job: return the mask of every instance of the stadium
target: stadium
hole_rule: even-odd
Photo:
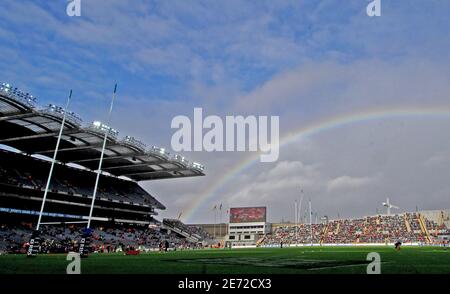
[[[295,291],[368,291],[404,293],[407,288],[446,286],[450,270],[450,34],[450,1],[396,0],[107,0],[1,0],[0,29],[0,280],[2,292],[35,292],[40,285],[44,291],[88,291],[130,293],[140,286],[145,291],[170,292],[181,288],[205,292],[232,289],[288,288]]]
[[[51,105],[44,109],[37,105],[36,98],[4,82],[0,88],[1,164],[0,231],[1,273],[61,273],[65,271],[65,256],[70,252],[86,253],[89,258],[83,260],[83,272],[124,273],[158,273],[162,271],[169,273],[332,273],[337,272],[364,273],[368,263],[365,256],[370,252],[382,252],[383,272],[412,272],[448,272],[449,255],[445,254],[450,236],[450,210],[421,211],[391,214],[395,206],[385,202],[387,213],[363,218],[330,220],[326,218],[313,221],[312,213],[302,219],[299,207],[296,207],[296,221],[292,223],[268,223],[266,219],[267,207],[231,207],[229,223],[186,225],[178,219],[165,218],[158,221],[158,211],[167,208],[140,186],[139,182],[160,179],[205,176],[205,169],[200,163],[191,163],[180,155],[173,156],[166,150],[156,147],[147,148],[145,144],[129,136],[119,140],[118,131],[100,122],[84,127],[80,118],[75,113],[65,113],[63,108]],[[85,248],[79,249],[93,193],[97,165],[101,157],[103,135],[106,141],[97,195],[93,208],[91,237]],[[39,230],[39,242],[31,246],[43,197],[48,173],[61,128],[60,143]],[[403,246],[401,253],[393,249],[396,242],[401,242]]]

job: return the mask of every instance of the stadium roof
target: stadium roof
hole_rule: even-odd
[[[136,181],[170,178],[204,176],[204,167],[197,163],[190,163],[183,157],[178,155],[172,156],[162,148],[154,147],[149,149],[141,142],[129,136],[119,140],[117,131],[99,122],[95,122],[87,127],[83,127],[81,119],[73,113],[66,113],[66,119],[57,159],[62,162],[78,164],[92,170],[97,170],[102,147],[103,139],[106,132],[108,133],[106,147],[102,166],[102,170],[116,176],[124,176]],[[44,109],[37,109],[36,104],[36,99],[32,96],[6,84],[0,84],[0,144],[10,146],[27,153],[52,157],[54,152],[59,131],[61,126],[64,110],[59,107],[52,105]]]

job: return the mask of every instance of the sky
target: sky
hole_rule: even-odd
[[[260,163],[252,152],[181,152],[183,156],[206,165],[206,176],[139,183],[167,207],[158,217],[176,217],[181,213],[181,220],[190,223],[210,223],[214,221],[213,205],[223,205],[222,220],[227,219],[226,208],[242,206],[267,206],[269,222],[294,221],[294,201],[303,197],[303,209],[310,198],[314,214],[331,218],[365,216],[385,211],[381,204],[387,197],[403,211],[450,208],[450,99],[450,51],[449,20],[450,2],[438,0],[382,0],[381,17],[368,17],[366,13],[367,0],[224,1],[176,0],[155,1],[143,0],[81,0],[81,17],[69,17],[66,12],[67,0],[1,0],[3,13],[0,19],[0,81],[8,82],[37,96],[39,105],[55,104],[63,105],[70,89],[74,90],[73,109],[88,125],[92,120],[105,120],[114,83],[118,83],[118,97],[111,124],[120,131],[120,136],[131,135],[147,143],[169,149],[172,135],[171,120],[178,115],[193,117],[194,107],[202,107],[205,115],[255,115],[280,116],[280,138],[299,133],[281,147],[278,162]]]

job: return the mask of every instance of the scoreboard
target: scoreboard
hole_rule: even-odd
[[[241,207],[239,208],[230,208],[230,223],[245,223],[262,222],[266,222],[266,207]]]

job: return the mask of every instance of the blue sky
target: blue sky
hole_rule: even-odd
[[[278,73],[295,68],[308,61],[334,59],[340,62],[350,62],[367,58],[394,60],[409,55],[425,55],[429,58],[449,58],[449,40],[445,36],[449,26],[448,13],[450,4],[443,1],[383,1],[383,17],[370,19],[365,13],[366,0],[340,1],[224,1],[82,1],[82,17],[68,17],[65,13],[66,1],[3,1],[5,17],[0,20],[3,59],[2,68],[16,66],[15,73],[2,73],[6,79],[24,71],[35,77],[33,83],[28,82],[22,86],[39,93],[43,100],[54,99],[72,87],[80,93],[81,99],[100,99],[115,80],[119,81],[124,94],[136,96],[145,96],[149,99],[196,99],[192,89],[194,82],[212,87],[230,80],[239,91],[251,91]]]
[[[82,0],[82,17],[68,17],[65,12],[67,1],[23,0],[2,0],[3,15],[0,19],[0,80],[9,82],[38,96],[40,105],[51,103],[64,104],[69,89],[74,89],[74,110],[87,122],[104,118],[114,83],[119,83],[119,102],[114,112],[113,125],[124,135],[130,134],[142,139],[149,144],[169,147],[172,133],[170,122],[174,115],[192,115],[193,107],[201,106],[210,114],[271,114],[280,116],[282,134],[305,124],[341,113],[388,106],[448,107],[450,40],[448,33],[450,2],[437,0],[382,0],[382,17],[370,18],[365,14],[367,0],[279,1],[206,1]],[[164,215],[175,216],[212,181],[218,181],[224,170],[241,160],[245,154],[228,154],[186,153],[187,157],[200,161],[208,167],[208,176],[203,179],[180,180],[179,185],[161,182],[144,184],[164,203],[173,203]],[[292,157],[298,150],[284,150],[279,165],[288,160],[296,166],[327,164],[316,180],[317,205],[327,214],[327,197],[332,197],[329,191],[321,191],[319,186],[340,177],[364,178],[390,172],[380,167],[370,171],[354,166],[332,175],[324,171],[339,170],[331,161],[324,162],[327,152],[318,140],[328,140],[338,134],[328,134],[325,139],[319,136],[309,143],[324,152],[313,156],[306,151],[305,156]],[[242,183],[214,197],[212,201],[236,205],[241,203],[272,206],[273,218],[289,217],[284,208],[268,198],[261,202],[257,190]],[[256,167],[245,174],[251,183],[263,173],[281,168],[275,164]],[[343,213],[360,215],[372,212],[373,208],[363,207],[348,208],[348,197],[339,202]],[[421,151],[424,159],[436,156],[446,145],[431,144]],[[429,133],[433,121],[417,125],[411,123],[412,131]],[[390,151],[381,143],[371,153],[393,152],[400,144],[390,146]],[[373,186],[362,192],[375,203],[379,202]],[[293,202],[294,193],[281,189],[272,193],[286,195],[286,203]],[[450,205],[441,199],[442,191],[435,191],[437,201],[427,206]],[[393,126],[387,126],[371,133],[373,137],[384,136]],[[395,162],[395,168],[409,170],[413,163]],[[404,141],[418,138],[420,134],[407,130]],[[404,196],[413,194],[418,203],[422,196],[412,191],[396,191]],[[208,221],[206,217],[200,216],[188,221]],[[389,187],[394,183],[382,182],[380,186]],[[350,131],[360,134],[356,127]]]

